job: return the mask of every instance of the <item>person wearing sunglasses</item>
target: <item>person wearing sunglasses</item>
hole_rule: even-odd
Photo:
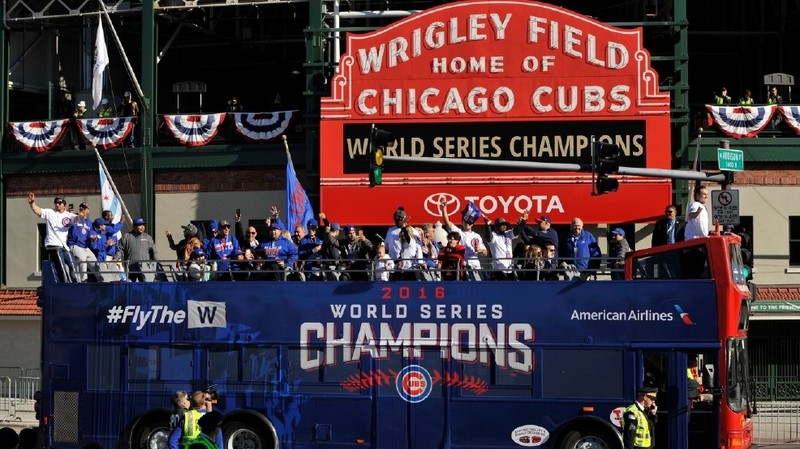
[[[42,208],[36,204],[36,197],[34,192],[28,192],[28,202],[34,214],[44,219],[46,223],[46,231],[44,243],[48,258],[56,268],[59,279],[65,282],[73,282],[77,281],[72,265],[72,257],[67,245],[67,239],[69,231],[76,218],[77,214],[66,210],[66,199],[61,195],[54,197],[54,208]]]
[[[231,255],[241,250],[238,240],[231,233],[231,224],[226,220],[219,221],[219,234],[214,238],[210,242],[211,253],[209,259],[218,260],[217,267],[218,272],[216,278],[222,280],[231,280],[230,274],[228,273],[230,266]]]
[[[623,411],[622,416],[624,449],[638,449],[651,448],[655,447],[655,428],[657,421],[657,411],[656,400],[658,389],[650,387],[644,387],[637,390],[637,400]]]

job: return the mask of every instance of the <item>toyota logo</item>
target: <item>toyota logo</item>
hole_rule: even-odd
[[[447,216],[457,213],[461,208],[459,199],[455,195],[448,193],[433,193],[424,200],[424,208],[426,212],[435,217],[440,217],[441,215],[439,208],[440,201],[443,197],[446,201],[445,206],[445,212]]]

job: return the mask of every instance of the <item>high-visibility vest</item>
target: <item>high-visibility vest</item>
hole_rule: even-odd
[[[635,403],[627,407],[623,412],[623,421],[628,413],[633,413],[636,417],[636,425],[634,441],[634,447],[648,448],[651,447],[652,440],[647,418],[644,414]]]
[[[189,444],[199,436],[201,432],[198,422],[199,420],[205,413],[197,410],[189,410],[184,412],[183,428],[182,439],[184,448],[188,448]]]

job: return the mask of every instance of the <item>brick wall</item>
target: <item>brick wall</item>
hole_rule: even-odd
[[[155,174],[155,193],[208,192],[250,191],[267,190],[285,190],[285,169],[215,169],[207,172],[185,171],[159,172]],[[6,191],[9,198],[26,196],[28,192],[34,191],[38,198],[47,198],[60,194],[69,196],[99,193],[99,179],[96,173],[81,173],[72,175],[52,175],[18,176],[10,177]],[[138,171],[129,174],[112,172],[113,181],[122,194],[139,192],[140,179]],[[304,174],[300,172],[298,176],[303,179]]]

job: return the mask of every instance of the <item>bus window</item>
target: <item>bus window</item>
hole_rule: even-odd
[[[591,348],[586,350],[554,349],[542,349],[542,384],[543,398],[579,398],[583,397],[602,398],[620,398],[625,396],[623,377],[618,374],[624,370],[623,350],[607,350]],[[586,382],[587,367],[591,368],[593,382]]]
[[[173,381],[185,382],[194,378],[193,373],[194,366],[193,359],[193,350],[185,348],[154,346],[130,348],[128,370],[128,382],[130,390],[165,391],[171,391],[171,387],[167,386],[166,382]]]
[[[98,345],[91,345],[87,347],[87,357],[88,363],[86,364],[87,374],[87,389],[92,390],[120,390],[120,386],[122,359],[122,351],[120,346]]]
[[[242,366],[242,381],[251,383],[256,382],[278,381],[279,364],[278,351],[276,347],[260,348],[248,348],[244,348]]]
[[[232,348],[227,347],[225,348],[217,348],[210,350],[208,354],[209,360],[209,369],[208,378],[214,380],[214,382],[237,382],[240,377],[239,369],[241,365],[239,361],[239,355],[237,350]]]
[[[732,338],[727,340],[727,352],[728,356],[727,365],[727,396],[728,404],[732,410],[739,412],[747,410],[751,401],[750,397],[751,391],[749,383],[749,363],[747,345],[747,340],[740,338]]]

